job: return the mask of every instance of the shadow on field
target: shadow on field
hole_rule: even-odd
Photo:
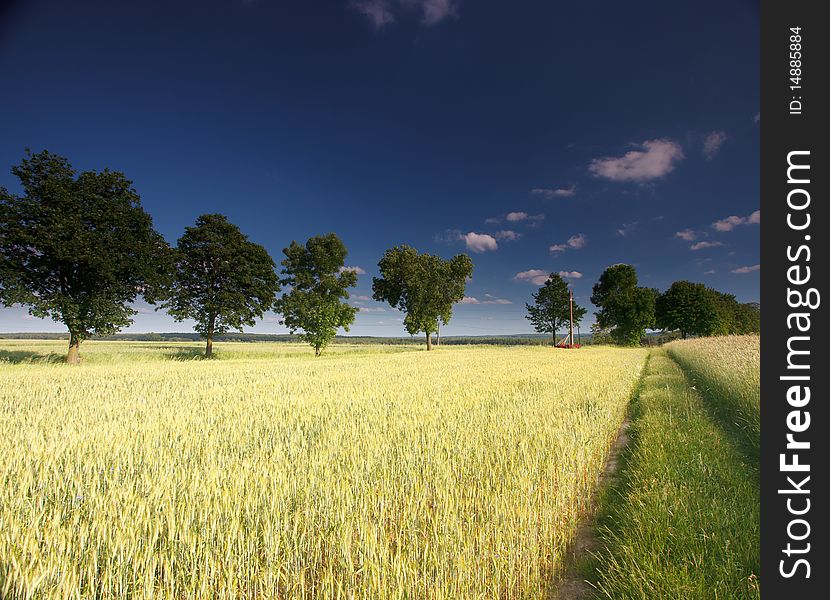
[[[703,406],[710,420],[722,430],[735,449],[740,453],[759,476],[758,466],[760,462],[760,437],[758,433],[742,423],[740,412],[734,408],[736,401],[726,398],[718,392],[716,386],[704,376],[673,358],[674,362],[678,365],[704,401]]]
[[[49,353],[44,353],[25,350],[0,350],[0,363],[7,362],[13,364],[36,363],[60,363],[65,362],[65,357],[63,354]]]
[[[205,357],[203,348],[199,347],[186,347],[186,348],[170,346],[171,347],[164,347],[164,357],[169,360],[178,361],[205,360],[212,360],[216,358],[216,354],[211,358]]]

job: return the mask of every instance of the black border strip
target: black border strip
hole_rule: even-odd
[[[824,2],[765,2],[761,4],[761,199],[763,220],[761,228],[761,300],[762,305],[761,404],[762,408],[761,463],[761,589],[763,598],[828,598],[830,568],[827,549],[830,542],[827,525],[829,478],[826,465],[830,451],[830,415],[826,381],[830,369],[822,345],[827,344],[825,306],[792,306],[813,287],[819,295],[827,290],[824,279],[829,258],[826,239],[830,225],[827,208],[829,170],[826,111],[830,111],[826,82],[829,56],[830,24],[818,16]],[[809,471],[785,471],[780,462],[793,463],[796,453],[800,464],[809,466]],[[789,432],[795,442],[809,442],[810,447],[787,448]],[[791,404],[786,394],[797,385],[810,387],[809,403],[802,386],[791,391]],[[791,169],[788,181],[788,160],[811,169]],[[792,354],[788,348],[788,341],[791,349],[806,350],[809,354]],[[794,376],[807,376],[810,380],[780,379]],[[810,225],[803,229],[795,229],[805,223],[809,212]],[[809,330],[799,331],[797,325],[806,326],[809,318]],[[790,68],[801,68],[799,80],[790,81],[800,73]],[[788,361],[803,368],[788,368]],[[810,317],[791,317],[796,312]],[[805,427],[808,411],[810,423]]]

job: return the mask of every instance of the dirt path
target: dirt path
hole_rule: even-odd
[[[591,512],[577,530],[574,540],[568,549],[565,561],[565,572],[562,578],[553,585],[549,598],[553,600],[582,600],[591,597],[593,589],[585,580],[581,567],[585,556],[598,549],[599,544],[596,534],[596,515],[598,495],[607,487],[613,484],[618,472],[620,454],[629,442],[628,432],[630,425],[630,421],[627,417],[619,429],[617,438],[610,450],[601,474],[591,498]]]

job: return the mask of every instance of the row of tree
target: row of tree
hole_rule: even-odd
[[[180,321],[190,319],[206,342],[205,354],[210,357],[215,336],[253,325],[268,309],[279,313],[285,326],[310,344],[318,357],[340,328],[348,330],[359,310],[346,302],[358,276],[344,265],[348,250],[335,233],[312,237],[303,244],[294,241],[285,249],[280,272],[264,247],[253,242],[223,215],[209,214],[198,217],[172,248],[155,229],[130,181],[122,173],[111,171],[77,173],[65,158],[47,151],[36,154],[28,154],[11,172],[20,180],[25,195],[17,196],[0,187],[0,303],[26,305],[32,315],[65,323],[69,333],[68,362],[78,362],[81,341],[92,336],[111,335],[132,322],[132,303],[140,296]],[[665,292],[639,286],[634,267],[620,263],[605,270],[593,288],[591,302],[597,306],[597,332],[624,346],[639,344],[647,329],[678,330],[682,336],[757,332],[760,328],[760,310],[756,304],[739,304],[734,297],[696,283],[677,281]],[[405,312],[404,325],[409,334],[425,333],[427,349],[432,349],[432,335],[451,319],[453,305],[462,300],[474,265],[464,253],[447,260],[402,245],[387,250],[378,264],[381,277],[373,277],[373,298]],[[554,335],[571,320],[568,284],[554,272],[533,296],[527,315],[537,332]],[[586,313],[586,308],[574,304],[573,319],[577,327]]]
[[[738,303],[735,296],[718,291],[699,283],[676,281],[662,294],[656,288],[639,287],[636,271],[632,265],[618,264],[607,268],[593,287],[591,301],[599,309],[596,313],[597,321],[594,332],[597,339],[605,339],[621,345],[638,345],[648,329],[659,329],[665,331],[677,331],[684,340],[688,335],[703,336],[755,333],[760,332],[760,306],[756,303]],[[559,274],[553,273],[533,296],[534,304],[527,304],[528,317],[537,332],[551,334],[554,339],[556,332],[568,325],[570,320],[570,301],[567,282]],[[587,310],[575,303],[573,309],[574,326],[579,325]]]
[[[111,334],[130,324],[136,311],[131,306],[138,297],[167,311],[176,321],[195,320],[195,329],[206,341],[205,355],[211,356],[214,336],[253,325],[268,310],[275,310],[292,333],[299,331],[318,356],[341,327],[348,331],[358,309],[345,302],[357,281],[356,273],[345,266],[347,248],[334,233],[310,238],[304,245],[294,241],[284,250],[280,274],[265,248],[253,242],[223,215],[209,214],[198,217],[172,249],[155,229],[130,181],[122,173],[111,171],[77,173],[65,158],[47,151],[36,154],[28,154],[12,171],[19,179],[25,194],[17,196],[0,187],[0,303],[26,305],[31,315],[63,322],[69,331],[68,362],[78,362],[81,341],[90,337]],[[428,350],[440,323],[450,322],[453,305],[461,300],[474,265],[463,253],[447,261],[403,245],[387,250],[378,264],[381,276],[373,279],[373,297],[406,313],[404,324],[409,334],[425,333]]]

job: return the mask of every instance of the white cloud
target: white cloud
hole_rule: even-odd
[[[582,278],[583,274],[577,271],[559,271],[558,274],[562,277],[568,279],[577,279]]]
[[[532,270],[523,271],[516,274],[513,278],[514,281],[521,282],[528,282],[537,285],[543,285],[549,276],[549,272],[538,269],[530,269]]]
[[[520,238],[522,234],[509,230],[501,230],[494,233],[494,237],[498,240],[510,241],[514,241]]]
[[[643,182],[653,180],[664,176],[673,170],[676,162],[682,160],[684,156],[682,149],[676,142],[665,139],[646,140],[641,145],[642,150],[631,150],[621,157],[607,157],[593,160],[589,166],[589,171],[597,177],[601,177],[613,181],[628,181]]]
[[[456,14],[457,10],[457,0],[353,0],[349,5],[351,9],[363,15],[378,29],[382,28],[395,22],[400,14],[407,11],[420,13],[422,23],[427,26],[434,25]]]
[[[382,307],[368,307],[360,306],[358,308],[359,312],[366,313],[381,313],[386,312],[386,309]]]
[[[705,136],[703,143],[703,152],[705,157],[710,161],[717,154],[723,144],[727,139],[727,135],[722,131],[713,131]]]
[[[545,215],[543,214],[531,215],[525,212],[510,212],[505,217],[507,221],[512,222],[517,222],[526,221],[537,222],[545,219]]]
[[[367,272],[362,268],[358,266],[344,266],[339,269],[340,273],[349,271],[354,273],[358,275],[363,275]]]
[[[352,295],[351,298],[352,299],[356,301],[370,301],[373,299],[369,296],[363,295]]]
[[[745,274],[756,271],[760,270],[760,264],[748,266],[743,266],[732,270],[731,273],[741,274]]]
[[[421,0],[415,3],[420,3],[423,16],[423,23],[427,25],[433,25],[455,14],[456,8],[456,4],[451,0]]]
[[[698,250],[723,246],[722,242],[716,241],[702,241],[694,244],[690,246],[690,250],[696,251]]]
[[[479,253],[497,249],[498,247],[497,240],[489,234],[470,232],[463,236],[464,238],[467,249],[473,252]]]
[[[711,226],[716,230],[722,232],[730,231],[738,226],[743,225],[760,224],[760,210],[758,210],[745,217],[734,216],[730,216],[724,219],[715,222]]]
[[[634,221],[624,224],[616,231],[617,235],[624,237],[630,234],[636,229],[638,225],[638,221]]]
[[[682,239],[686,241],[694,241],[699,237],[700,233],[688,228],[681,231],[675,232],[675,237]]]
[[[709,269],[702,274],[707,275],[715,274],[716,272],[716,270],[714,269]]]
[[[396,21],[395,16],[392,11],[391,4],[388,0],[354,0],[349,5],[352,9],[366,17],[371,22],[373,26],[379,29]]]
[[[465,296],[460,302],[460,304],[475,305],[508,305],[513,303],[509,300],[505,299],[495,298],[488,294],[486,294],[487,300],[480,300],[474,297],[470,296]]]
[[[753,119],[754,123],[758,124],[760,121],[761,117],[761,113],[759,111],[754,117]]]
[[[582,249],[587,243],[587,238],[581,233],[579,233],[570,237],[565,243],[552,245],[549,248],[550,252],[556,253],[559,252],[563,252],[569,249]]]
[[[492,217],[490,218],[485,219],[485,224],[497,224],[501,223],[499,218]]]
[[[576,185],[572,185],[567,188],[535,188],[531,190],[531,194],[540,195],[547,199],[551,199],[561,197],[573,197],[576,193]]]

